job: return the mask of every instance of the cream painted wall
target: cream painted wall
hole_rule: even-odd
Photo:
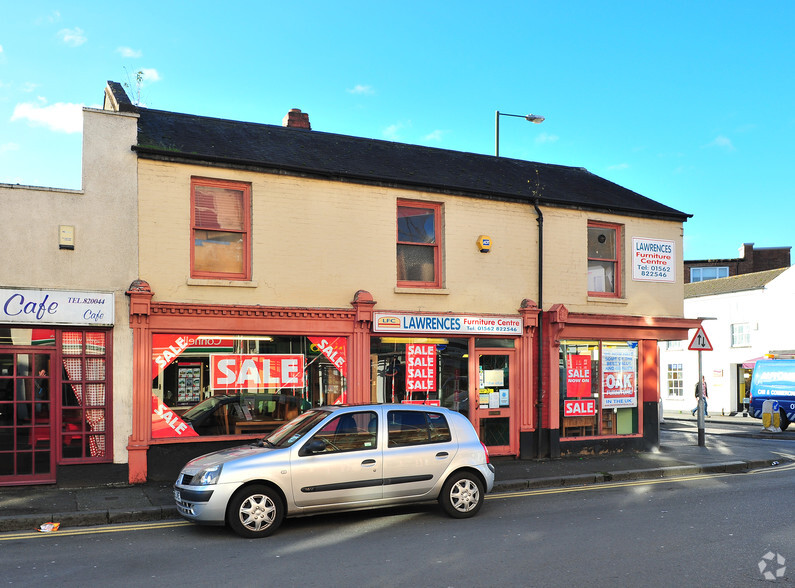
[[[129,326],[129,306],[125,292],[138,273],[137,254],[136,155],[129,149],[136,141],[136,116],[84,108],[83,159],[83,191],[0,184],[0,226],[8,242],[3,248],[3,262],[0,266],[0,284],[5,287],[114,292],[116,305],[113,334],[113,391],[114,461],[121,464],[127,461],[126,447],[131,429],[132,376],[132,338]],[[75,226],[75,250],[60,250],[58,246],[59,225]]]
[[[535,210],[530,205],[233,170],[178,164],[139,159],[140,253],[141,278],[149,282],[157,300],[203,303],[248,304],[279,306],[348,307],[355,292],[361,288],[371,292],[380,309],[480,313],[516,313],[523,298],[537,299],[537,227]],[[624,254],[628,264],[632,236],[674,240],[678,269],[682,262],[682,224],[543,207],[545,226],[544,306],[562,302],[573,312],[682,317],[683,282],[680,274],[672,285],[631,281],[631,267],[625,264],[625,299],[614,303],[587,298],[587,224],[590,219],[624,225]],[[253,282],[235,286],[233,282],[190,280],[190,176],[249,182],[252,186]],[[445,288],[439,293],[408,293],[396,288],[395,235],[395,214],[397,198],[443,203]],[[492,237],[493,250],[486,254],[478,252],[475,241],[481,233]]]

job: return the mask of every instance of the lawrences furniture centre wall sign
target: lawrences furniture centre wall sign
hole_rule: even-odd
[[[501,335],[513,335],[520,336],[522,332],[522,318],[513,316],[463,315],[436,315],[392,313],[385,313],[375,312],[374,317],[374,324],[373,328],[375,332],[408,333],[462,334]]]

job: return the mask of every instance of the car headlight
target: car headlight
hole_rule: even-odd
[[[219,464],[199,471],[193,478],[190,485],[213,485],[217,483],[221,473],[222,465]]]

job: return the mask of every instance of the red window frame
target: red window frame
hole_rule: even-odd
[[[247,183],[209,178],[199,178],[193,177],[191,181],[190,202],[191,225],[190,238],[190,274],[192,278],[204,278],[249,281],[251,277],[251,186]],[[243,243],[243,267],[241,272],[227,272],[200,270],[196,269],[196,231],[211,231],[241,234]],[[216,226],[199,226],[196,211],[196,188],[204,187],[228,189],[242,192],[243,196],[242,209],[243,217],[242,222],[243,228]]]
[[[396,271],[398,287],[419,288],[442,288],[441,258],[442,242],[441,219],[442,207],[441,203],[435,203],[407,200],[398,200],[396,214]],[[431,211],[434,218],[434,243],[423,243],[412,241],[400,240],[400,208],[410,208]],[[400,256],[400,246],[410,246],[429,247],[433,249],[433,278],[429,280],[417,280],[401,279]]]
[[[592,261],[613,263],[613,292],[596,291],[588,290],[588,295],[593,297],[620,298],[622,295],[622,226],[617,224],[593,221],[588,221],[588,231],[593,228],[603,228],[615,231],[615,249],[613,257],[591,257],[590,253],[590,245],[587,243],[587,260],[589,266]]]
[[[113,461],[112,360],[112,331],[84,329],[78,328],[63,328],[57,335],[58,347],[57,362],[62,368],[61,377],[57,380],[62,388],[57,392],[61,397],[59,401],[60,416],[58,424],[58,464],[89,463],[105,463]],[[103,362],[104,377],[98,377],[91,365],[95,361]],[[104,386],[103,400],[98,403],[91,387]],[[71,351],[66,350],[73,340],[71,334],[78,335],[80,348]],[[80,457],[67,455],[67,448],[78,447],[81,453]],[[67,404],[63,398],[71,392],[77,400],[77,404]],[[103,338],[103,346],[95,345],[98,336]]]

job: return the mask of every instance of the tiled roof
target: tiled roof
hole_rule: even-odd
[[[764,288],[767,284],[789,268],[786,267],[777,269],[703,281],[685,284],[684,289],[684,299],[713,295],[745,291]]]
[[[392,186],[505,200],[534,201],[533,187],[537,185],[540,204],[684,222],[690,215],[664,205],[593,174],[582,168],[547,164],[302,129],[198,116],[138,107],[138,144],[135,149],[141,157],[145,157],[319,177],[352,182]]]

